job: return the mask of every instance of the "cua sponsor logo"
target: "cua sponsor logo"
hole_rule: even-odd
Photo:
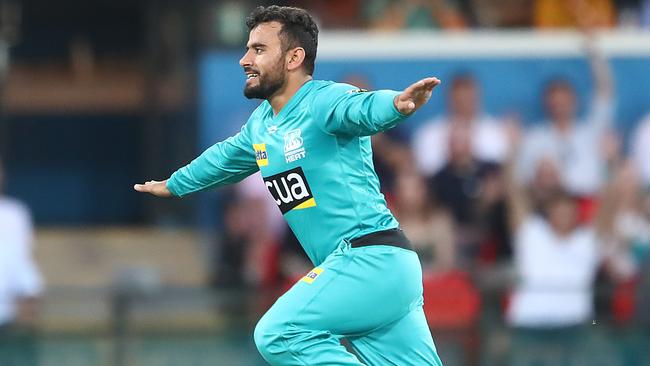
[[[283,214],[294,209],[302,209],[317,206],[301,166],[293,169],[271,176],[264,178],[265,184]]]

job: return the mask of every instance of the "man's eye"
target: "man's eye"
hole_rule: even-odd
[[[260,54],[262,53],[262,49],[261,48],[257,48],[254,50],[256,54]]]

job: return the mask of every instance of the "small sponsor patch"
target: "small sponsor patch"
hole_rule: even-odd
[[[354,89],[350,90],[347,91],[348,94],[359,93],[369,92],[368,91],[367,89],[359,88],[358,89]]]
[[[322,268],[316,267],[300,280],[309,284],[312,284],[324,270]]]
[[[268,165],[268,156],[265,143],[260,143],[262,144],[253,144],[253,145],[255,152],[256,161],[259,167],[266,166]]]

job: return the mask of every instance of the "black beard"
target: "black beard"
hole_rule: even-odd
[[[284,86],[285,80],[285,75],[281,74],[276,79],[267,80],[260,75],[258,77],[259,82],[257,86],[245,87],[244,92],[245,97],[249,99],[268,99]]]

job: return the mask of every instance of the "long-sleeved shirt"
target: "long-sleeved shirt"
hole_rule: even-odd
[[[194,192],[237,182],[259,170],[268,189],[288,223],[313,263],[318,265],[345,240],[349,240],[369,233],[398,227],[398,222],[387,208],[373,164],[370,136],[393,127],[406,117],[395,108],[393,101],[398,92],[386,90],[367,92],[350,85],[325,81],[313,80],[305,83],[279,112],[276,116],[268,101],[263,102],[252,114],[239,133],[211,147],[189,164],[175,172],[168,181],[167,188],[177,197]],[[255,213],[251,211],[251,222],[255,222]]]

